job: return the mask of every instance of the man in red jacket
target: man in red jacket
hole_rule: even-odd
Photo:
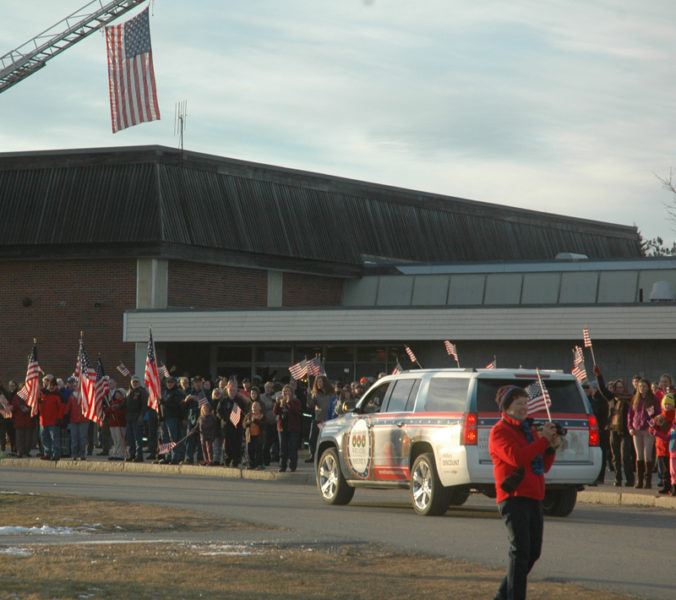
[[[502,413],[502,419],[492,428],[489,441],[489,451],[494,464],[494,475],[496,483],[496,495],[499,511],[507,528],[510,545],[508,570],[495,597],[496,600],[525,600],[528,574],[541,553],[543,532],[543,513],[542,502],[545,490],[544,473],[549,470],[554,460],[556,447],[560,444],[555,425],[547,422],[539,433],[527,422],[528,410],[528,395],[525,390],[516,386],[503,386],[497,392],[496,401]]]
[[[58,387],[56,379],[54,375],[47,375],[42,379],[46,387],[41,390],[39,401],[39,410],[42,439],[44,453],[42,457],[43,460],[59,460],[61,453],[61,444],[60,429],[62,422],[64,412],[65,404],[63,397]]]

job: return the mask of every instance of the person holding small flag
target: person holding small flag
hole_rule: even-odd
[[[240,395],[236,379],[234,378],[228,381],[226,388],[226,393],[221,400],[217,408],[217,415],[220,420],[224,441],[224,465],[230,467],[239,467],[242,460],[242,450],[243,436],[242,417],[248,412],[246,399]]]
[[[190,387],[187,394],[184,399],[183,411],[187,424],[186,430],[187,436],[185,447],[185,457],[181,464],[194,464],[195,460],[195,453],[197,453],[197,462],[203,462],[203,455],[200,440],[195,428],[201,413],[201,406],[208,401],[202,387],[202,379],[198,374],[190,379]]]
[[[302,406],[300,400],[295,396],[293,387],[287,384],[282,389],[281,396],[276,400],[273,411],[277,418],[277,430],[279,435],[280,455],[280,463],[279,472],[285,472],[288,467],[291,472],[295,471],[297,467],[297,462],[298,448],[301,430]]]
[[[173,442],[176,443],[183,437],[181,428],[183,415],[183,405],[186,394],[181,388],[177,386],[176,380],[172,375],[164,380],[164,385],[159,402],[164,416],[162,423],[162,442],[167,443]],[[170,451],[160,462],[164,464],[170,463],[177,464],[181,460],[184,453],[184,447],[182,443],[180,446],[174,446]]]
[[[499,511],[506,525],[510,545],[508,570],[495,597],[496,600],[522,600],[526,599],[527,576],[541,554],[543,534],[543,501],[545,490],[544,473],[550,469],[554,461],[556,449],[561,443],[554,424],[546,422],[538,433],[527,420],[528,414],[529,394],[522,388],[513,385],[501,387],[497,392],[496,399],[502,417],[491,430],[489,441],[489,452],[494,465],[496,495]]]
[[[35,418],[31,416],[31,410],[25,400],[18,393],[18,384],[11,379],[8,383],[8,399],[11,404],[15,437],[17,458],[30,457],[30,451],[34,446]]]

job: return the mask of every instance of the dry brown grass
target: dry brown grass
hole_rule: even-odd
[[[280,545],[258,544],[243,547],[175,542],[170,544],[130,543],[114,544],[104,540],[97,544],[93,534],[88,544],[75,543],[56,546],[37,544],[23,545],[19,548],[23,554],[0,554],[0,598],[30,600],[94,598],[175,599],[292,599],[303,598],[379,600],[383,598],[396,600],[417,597],[468,600],[492,598],[502,576],[502,572],[425,556],[395,552],[386,548],[343,545]],[[0,496],[0,524],[34,526],[37,519],[52,526],[66,525],[71,527],[91,522],[94,513],[102,531],[119,531],[120,525],[129,531],[165,531],[158,537],[167,538],[166,531],[196,531],[206,527],[211,531],[250,528],[249,524],[168,509],[129,504],[93,501],[61,496]],[[624,596],[587,590],[571,585],[533,581],[529,587],[529,600],[627,600]],[[11,546],[11,537],[3,540],[5,547]],[[54,517],[56,510],[61,522]]]

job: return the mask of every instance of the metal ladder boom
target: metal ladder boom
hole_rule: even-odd
[[[93,33],[146,0],[119,0],[106,2],[102,0],[93,0],[44,31],[15,49],[0,57],[0,94],[4,91],[43,67],[47,61]]]

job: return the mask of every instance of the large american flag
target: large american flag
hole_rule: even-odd
[[[102,415],[103,407],[103,403],[110,390],[109,381],[105,374],[101,357],[98,357],[97,361],[95,391],[95,395],[97,414]]]
[[[25,395],[19,396],[25,400],[27,404],[31,409],[31,416],[35,416],[38,411],[38,403],[40,391],[40,374],[42,371],[38,363],[37,352],[37,345],[34,344],[30,355],[28,361],[27,371],[25,380],[25,384],[20,393],[25,391]]]
[[[149,334],[148,348],[146,362],[145,366],[144,383],[149,395],[148,400],[149,407],[159,413],[159,399],[161,396],[161,388],[156,358],[154,343],[151,328]]]
[[[528,394],[528,415],[541,411],[547,407],[551,407],[551,398],[543,382],[541,386],[540,381],[535,381],[526,387],[525,390]]]
[[[79,348],[75,376],[78,381],[78,387],[82,412],[87,419],[100,423],[102,411],[101,406],[97,407],[96,390],[96,371],[91,363],[82,338],[81,337]]]
[[[113,133],[137,124],[160,119],[160,114],[157,96],[152,56],[149,23],[149,10],[145,9],[135,17],[119,25],[105,27],[107,50],[112,127]]]

